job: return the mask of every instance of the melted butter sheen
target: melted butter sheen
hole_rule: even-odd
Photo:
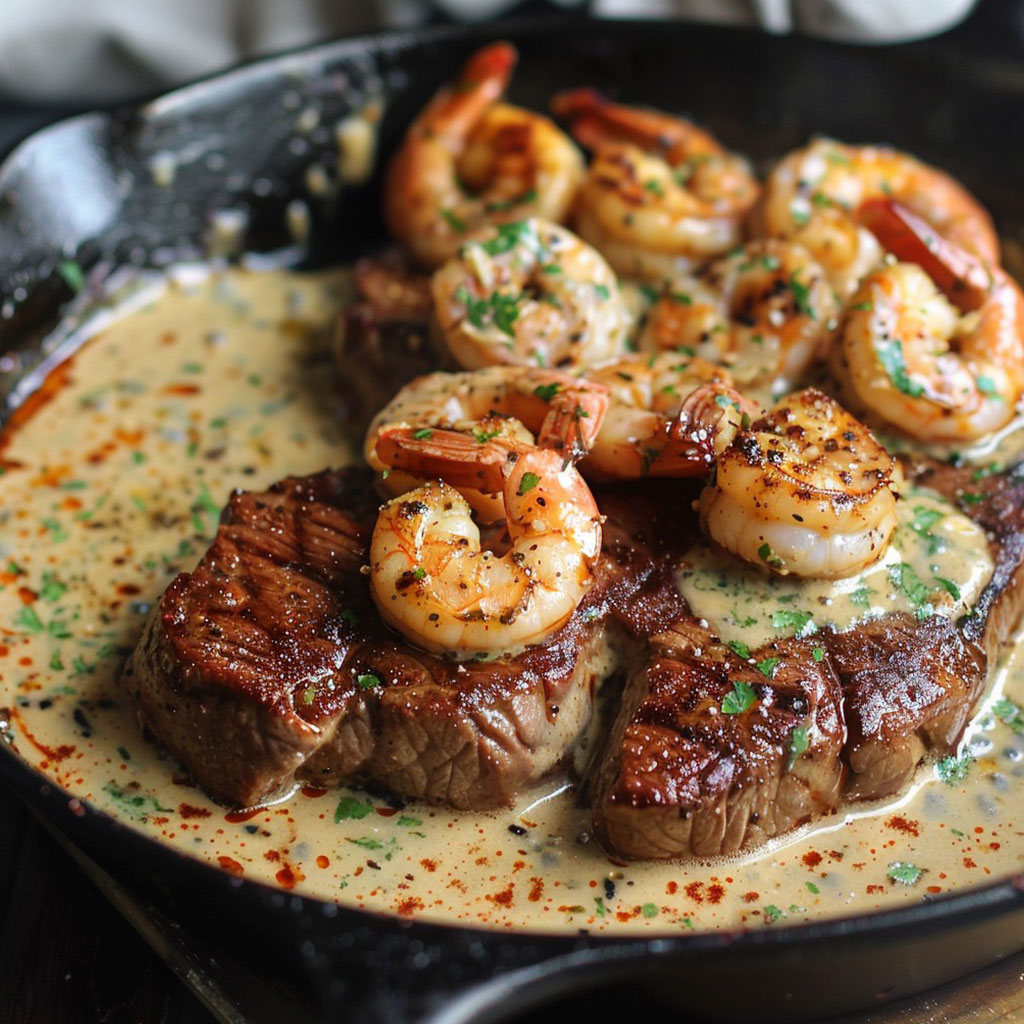
[[[495,814],[459,814],[413,804],[399,808],[360,792],[308,790],[248,815],[229,815],[197,789],[174,781],[175,766],[143,739],[115,680],[150,608],[176,573],[193,567],[216,528],[218,511],[232,487],[262,487],[289,473],[308,473],[352,459],[353,447],[338,428],[338,392],[329,351],[335,313],[349,290],[344,271],[312,276],[234,271],[161,288],[151,301],[99,331],[68,365],[63,385],[9,440],[0,458],[0,739],[72,793],[133,827],[222,870],[353,907],[498,928],[680,935],[720,928],[765,927],[896,906],[1017,871],[1024,860],[1024,720],[1002,696],[1024,697],[1024,660],[1017,651],[999,672],[989,707],[976,721],[958,760],[922,769],[916,789],[883,808],[854,808],[746,858],[709,864],[616,864],[589,838],[589,814],[567,782],[558,778],[524,795],[516,806]],[[936,499],[924,494],[906,498],[899,552],[928,586],[928,602],[946,600],[932,584],[936,571],[957,583],[966,607],[988,569],[979,565],[976,577],[949,561],[956,551],[979,560],[983,540]],[[777,636],[767,610],[813,611],[818,628],[847,621],[835,593],[803,593],[752,580],[742,622],[765,593],[771,595],[756,629]],[[712,610],[709,597],[740,584],[715,582],[721,569],[703,561],[685,569],[704,586],[699,606],[728,635],[755,642],[755,626],[730,625],[731,603]],[[933,556],[919,552],[909,517],[917,505],[942,512],[929,531],[948,545]],[[888,569],[882,567],[864,583],[884,598]]]
[[[865,620],[897,611],[926,617],[934,613],[956,618],[970,610],[994,571],[984,531],[938,495],[922,490],[905,492],[898,506],[898,524],[889,547],[878,561],[850,577],[833,581],[772,576],[710,545],[694,552],[678,572],[678,586],[695,614],[703,618],[724,641],[744,644],[752,649],[790,634],[809,635],[822,628],[844,631]]]

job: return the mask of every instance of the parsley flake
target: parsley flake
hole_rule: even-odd
[[[722,713],[731,715],[743,714],[757,703],[757,697],[756,693],[751,685],[742,681],[734,681],[732,691],[726,694],[722,700],[721,705]]]
[[[522,477],[520,483],[517,493],[521,497],[538,485],[540,478],[537,474],[530,472],[525,472]]]

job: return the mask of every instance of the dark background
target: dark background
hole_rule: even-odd
[[[0,783],[0,1024],[212,1024],[214,1017],[138,935],[59,845]],[[848,1024],[912,1022],[1024,1021],[1024,957],[1020,957],[927,997],[849,1019]],[[982,0],[967,22],[942,39],[959,60],[1012,59],[1024,74],[1024,0]],[[0,99],[0,154],[37,127],[79,109],[73,105],[39,108]],[[600,1001],[574,1000],[573,1004],[530,1015],[531,1024],[566,1020],[569,1016],[586,1015],[591,1021],[618,1020],[637,1009],[636,1003],[602,996]],[[1012,134],[1024,130],[1024,118],[1005,127]],[[528,3],[523,10],[534,13],[545,8],[542,3]]]

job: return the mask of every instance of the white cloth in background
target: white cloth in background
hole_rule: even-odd
[[[36,101],[100,103],[144,96],[252,57],[337,36],[386,27],[410,27],[422,23],[438,11],[461,20],[481,22],[498,16],[514,5],[511,0],[0,0],[0,93]],[[975,0],[591,0],[590,11],[601,17],[687,17],[711,21],[758,24],[772,32],[802,31],[809,34],[865,42],[889,42],[927,36],[951,27],[967,15]],[[554,0],[562,7],[579,6],[585,0]]]

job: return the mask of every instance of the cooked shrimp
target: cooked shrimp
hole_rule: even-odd
[[[567,216],[583,174],[582,157],[572,142],[545,116],[497,102],[507,86],[516,58],[516,50],[507,43],[496,43],[477,52],[466,65],[456,85],[442,89],[414,121],[389,168],[385,189],[385,215],[390,230],[421,263],[434,268],[453,256],[465,238],[485,224],[541,216],[558,222]]]
[[[827,353],[838,322],[839,307],[824,271],[801,246],[777,240],[761,240],[750,243],[690,277],[675,280],[650,313],[640,341],[641,348],[669,349],[696,354],[728,367],[740,387],[769,386],[775,398],[789,391],[813,362]]]
[[[667,280],[733,248],[740,241],[742,220],[758,196],[758,185],[746,161],[724,149],[712,136],[686,120],[656,111],[631,108],[612,103],[592,89],[577,89],[557,95],[551,104],[556,114],[571,119],[571,130],[578,141],[595,152],[593,161],[578,194],[575,215],[578,233],[602,252],[619,274],[658,281]]]
[[[590,450],[604,418],[608,402],[607,387],[560,373],[525,367],[490,367],[476,371],[459,373],[436,373],[421,377],[405,386],[372,421],[363,447],[366,460],[373,469],[383,471],[389,466],[376,453],[381,435],[405,426],[429,437],[435,428],[471,433],[481,444],[494,439],[535,443],[558,452],[567,460],[576,460]],[[464,494],[485,522],[503,518],[505,508],[500,498],[469,489]],[[392,468],[382,482],[389,494],[398,495],[414,487],[423,479]]]
[[[851,402],[919,441],[958,442],[978,439],[1009,423],[1024,392],[1024,298],[1019,287],[999,268],[987,266],[977,258],[936,235],[926,222],[890,199],[864,206],[861,217],[897,257],[908,261],[882,267],[865,278],[850,304],[837,355],[837,374],[847,387]]]
[[[412,430],[400,429],[383,433],[378,442],[378,456],[397,468],[423,475],[438,475],[448,482],[432,481],[391,501],[382,508],[369,548],[371,594],[384,620],[415,643],[431,651],[468,656],[499,653],[523,645],[540,643],[573,615],[592,577],[591,567],[601,548],[601,518],[592,494],[575,467],[555,451],[499,438],[481,444],[469,434],[435,430],[429,439],[418,439]],[[465,500],[456,488],[470,488],[502,494],[510,548],[503,556],[481,549],[480,536]]]
[[[706,533],[725,549],[754,564],[781,575],[826,578],[844,577],[875,561],[883,553],[896,525],[896,501],[901,479],[896,460],[876,441],[867,428],[828,396],[812,388],[791,395],[737,437],[717,461],[713,479],[702,492],[699,503],[700,521]]]
[[[685,360],[675,353],[662,353],[651,357],[620,361],[588,374],[588,381],[608,388],[610,399],[607,413],[581,469],[589,479],[606,480],[638,478],[646,475],[679,477],[707,475],[717,455],[729,444],[739,428],[759,413],[759,408],[733,388],[728,372],[700,358]]]
[[[620,296],[616,276],[600,254],[567,229],[537,218],[488,227],[461,246],[458,254],[435,273],[432,284],[436,315],[451,354],[463,367],[474,368],[497,363],[565,368],[590,366],[622,356],[631,317]]]
[[[853,293],[862,277],[878,263],[884,252],[875,237],[856,222],[851,213],[871,198],[893,197],[926,220],[935,231],[990,263],[998,263],[999,242],[988,212],[957,182],[948,175],[904,153],[887,147],[853,146],[821,138],[783,158],[768,177],[760,204],[754,213],[755,231],[773,237],[784,237],[804,245],[824,267],[837,290],[844,297]]]

